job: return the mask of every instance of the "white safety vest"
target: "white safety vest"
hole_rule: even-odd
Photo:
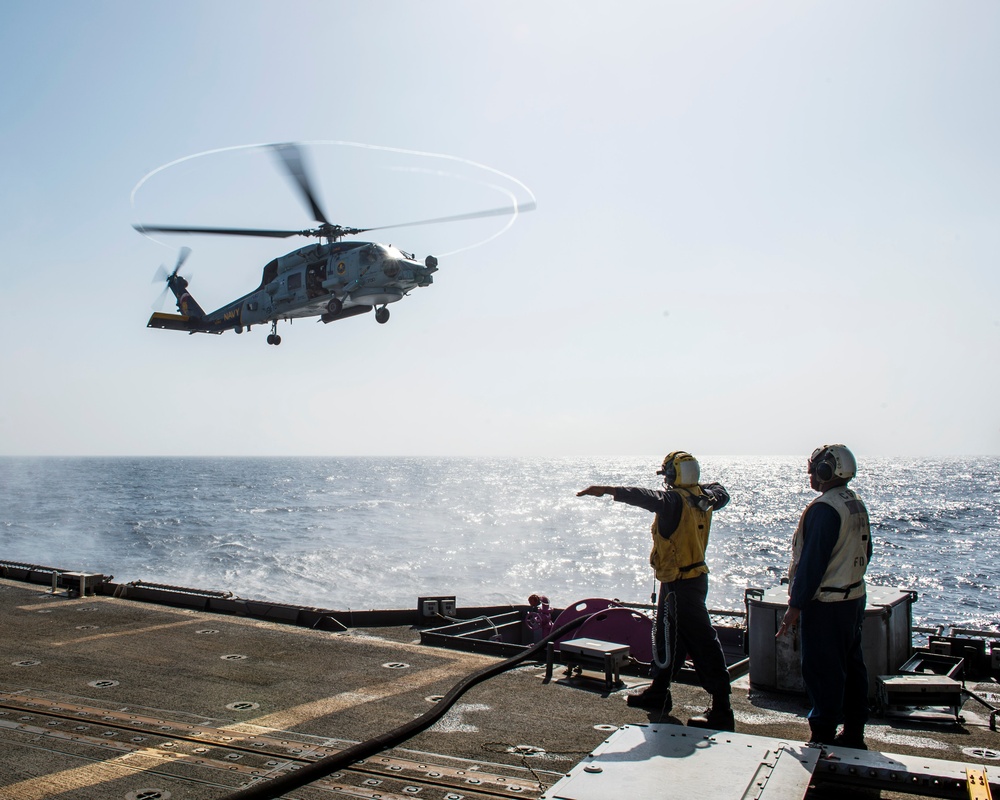
[[[812,501],[803,513],[793,537],[791,564],[789,570],[789,591],[802,555],[804,544],[804,522],[806,514],[814,504],[823,503],[831,506],[837,511],[841,521],[838,539],[833,549],[819,588],[813,598],[825,602],[851,600],[864,596],[866,592],[864,577],[867,568],[870,527],[868,512],[864,504],[853,491],[845,486],[838,486],[827,491]]]

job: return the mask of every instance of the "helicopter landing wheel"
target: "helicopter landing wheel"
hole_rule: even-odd
[[[341,313],[343,309],[343,303],[339,298],[333,297],[327,305],[327,310],[330,315],[335,316]]]
[[[376,321],[380,324],[385,324],[389,320],[390,314],[389,310],[384,306],[375,310],[375,317]]]
[[[280,345],[281,341],[280,335],[274,334],[269,334],[267,337],[267,344],[276,346]]]

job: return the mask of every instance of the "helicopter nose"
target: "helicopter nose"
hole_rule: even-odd
[[[389,278],[395,278],[399,273],[401,268],[398,260],[391,258],[386,258],[382,264],[382,272]]]

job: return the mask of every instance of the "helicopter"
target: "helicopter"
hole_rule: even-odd
[[[191,251],[182,247],[174,269],[168,273],[162,266],[153,280],[166,280],[166,291],[174,293],[178,314],[153,312],[146,327],[199,333],[219,334],[231,330],[239,334],[255,325],[271,324],[266,343],[279,346],[278,321],[317,316],[326,324],[373,311],[376,322],[384,325],[390,317],[388,305],[397,302],[417,288],[431,286],[439,259],[429,254],[423,261],[396,247],[375,242],[345,241],[341,239],[372,231],[514,214],[535,209],[532,202],[444,217],[369,228],[346,227],[330,222],[320,205],[301,148],[295,143],[265,145],[272,150],[319,226],[301,230],[285,230],[134,224],[139,233],[211,234],[275,238],[308,237],[326,240],[297,249],[265,264],[260,284],[252,291],[207,314],[188,291],[189,281],[179,272]]]

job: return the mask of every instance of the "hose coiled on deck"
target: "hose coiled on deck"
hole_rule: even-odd
[[[499,663],[473,673],[460,681],[434,707],[415,719],[388,732],[351,746],[334,755],[325,757],[296,771],[276,778],[259,780],[247,787],[221,797],[220,800],[271,800],[347,767],[361,760],[398,745],[435,724],[467,690],[479,683],[509,670],[543,650],[548,644],[580,626],[594,615],[580,616],[556,629],[546,637],[526,650]]]

